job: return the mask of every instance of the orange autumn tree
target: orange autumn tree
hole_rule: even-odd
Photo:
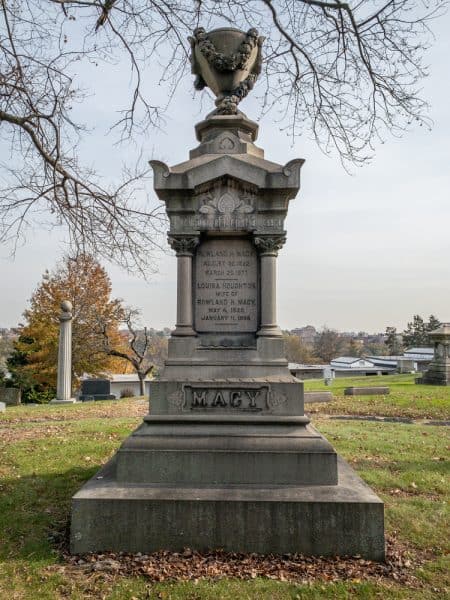
[[[124,370],[121,360],[107,355],[103,350],[103,334],[105,327],[112,341],[119,347],[123,344],[118,328],[123,310],[120,300],[111,299],[111,282],[104,268],[90,255],[80,255],[74,258],[68,256],[53,272],[45,271],[40,284],[30,299],[30,307],[23,313],[27,323],[21,326],[19,338],[15,343],[14,352],[9,365],[13,372],[13,378],[24,387],[31,386],[43,391],[52,391],[56,389],[57,361],[60,305],[63,300],[70,300],[73,306],[72,347],[72,367],[73,387],[77,385],[80,376],[85,372],[95,376],[106,371],[120,372]],[[14,355],[20,359],[14,362]]]

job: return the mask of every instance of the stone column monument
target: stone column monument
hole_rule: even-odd
[[[434,385],[450,385],[450,323],[445,323],[429,334],[434,344],[434,356],[427,370],[422,377],[417,379],[416,382],[419,383]]]
[[[74,403],[76,400],[71,395],[72,372],[72,306],[71,302],[66,300],[61,303],[61,313],[59,317],[60,323],[60,328],[58,354],[57,389],[57,397],[50,402],[54,404]]]
[[[262,40],[254,29],[246,34],[234,29],[218,29],[207,34],[199,28],[191,39],[193,72],[197,75],[196,87],[209,86],[217,96],[217,109],[195,127],[199,145],[190,152],[189,160],[172,167],[153,160],[155,191],[165,203],[170,223],[169,242],[178,257],[177,325],[170,339],[168,358],[159,379],[151,383],[150,411],[140,426],[122,445],[115,457],[73,497],[71,544],[72,552],[178,550],[187,547],[203,550],[214,548],[243,552],[359,555],[376,560],[384,557],[383,503],[336,453],[332,446],[311,424],[304,412],[303,383],[289,373],[276,311],[276,259],[286,240],[284,224],[289,203],[298,194],[303,158],[281,165],[266,159],[263,150],[255,145],[259,127],[236,108],[251,88],[260,70]]]

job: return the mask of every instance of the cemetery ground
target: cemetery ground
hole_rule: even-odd
[[[332,391],[336,399],[330,403],[306,406],[314,423],[385,502],[388,557],[385,566],[354,559],[306,559],[295,556],[277,557],[202,555],[187,550],[179,556],[164,553],[150,557],[107,555],[72,559],[67,552],[67,527],[71,495],[114,453],[121,442],[138,424],[146,411],[146,400],[139,399],[60,406],[12,407],[0,415],[0,598],[15,599],[96,598],[119,599],[145,598],[188,599],[213,599],[406,598],[446,598],[450,595],[449,558],[449,468],[450,428],[429,423],[448,420],[450,411],[450,388],[414,385],[414,377],[408,376],[370,377],[337,380],[327,389],[318,381],[307,381],[306,389],[326,389]],[[389,385],[391,392],[387,397],[343,397],[343,389],[350,385],[378,385]],[[341,415],[398,417],[410,419],[411,423],[334,419]]]

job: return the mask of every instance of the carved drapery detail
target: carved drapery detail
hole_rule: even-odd
[[[285,243],[286,239],[286,234],[271,236],[255,236],[254,241],[255,246],[262,255],[267,254],[277,255],[278,251],[282,248]]]
[[[177,256],[192,256],[196,248],[199,243],[199,237],[191,235],[168,235],[168,242],[173,250],[176,252]]]

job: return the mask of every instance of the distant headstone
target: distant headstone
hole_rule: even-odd
[[[107,400],[116,399],[116,396],[110,392],[110,385],[111,383],[109,379],[87,379],[82,381],[81,386],[81,393],[79,397],[80,401]]]
[[[333,370],[329,367],[324,367],[323,371],[324,383],[327,386],[331,385],[332,381],[333,381],[334,375]]]
[[[5,403],[8,406],[16,406],[21,404],[21,390],[18,388],[0,388],[0,401]]]
[[[304,403],[310,403],[329,402],[333,400],[332,392],[309,391],[304,392]]]
[[[414,372],[416,369],[416,364],[414,360],[410,359],[403,359],[403,358],[397,360],[397,369],[399,373],[403,373],[404,374]]]
[[[375,395],[387,395],[391,392],[389,387],[375,386],[370,387],[349,387],[344,389],[344,395]]]
[[[0,412],[5,412],[6,410],[6,406],[5,402],[0,402]]]

